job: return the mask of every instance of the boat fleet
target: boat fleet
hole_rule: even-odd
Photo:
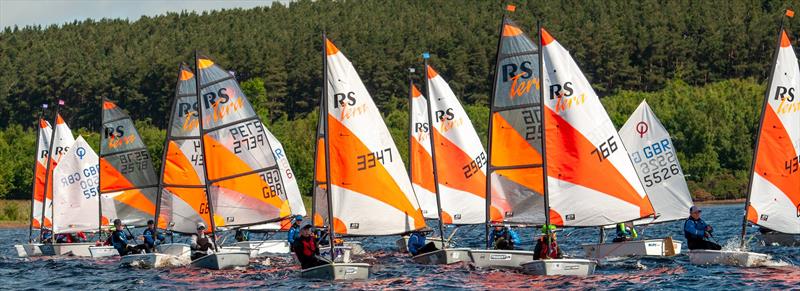
[[[672,137],[645,100],[618,131],[591,85],[567,49],[544,27],[538,26],[534,39],[510,18],[511,6],[500,22],[486,148],[446,77],[436,70],[428,52],[423,53],[422,91],[409,77],[409,152],[407,168],[376,104],[350,61],[328,36],[322,33],[322,86],[315,143],[311,214],[309,219],[314,228],[327,230],[331,244],[320,248],[328,263],[300,271],[301,277],[338,280],[368,279],[372,265],[357,261],[366,251],[353,237],[396,236],[399,252],[406,252],[410,233],[435,230],[436,236],[429,238],[439,250],[411,256],[409,263],[441,265],[464,263],[480,268],[510,269],[533,275],[591,275],[599,263],[608,258],[647,257],[672,257],[683,254],[683,242],[670,236],[606,243],[604,231],[620,224],[643,226],[685,219],[693,203]],[[202,224],[214,242],[214,250],[191,261],[190,245],[172,240],[157,246],[155,252],[121,256],[119,264],[154,268],[184,266],[218,269],[245,267],[255,258],[290,255],[290,245],[283,239],[248,240],[225,244],[218,234],[239,231],[274,233],[288,230],[293,217],[308,215],[284,148],[261,121],[233,75],[209,57],[196,52],[194,67],[180,64],[159,173],[154,170],[153,161],[130,116],[111,100],[102,100],[99,156],[80,135],[76,140],[58,111],[63,102],[56,104],[52,125],[40,115],[35,159],[31,223],[28,243],[15,246],[20,257],[55,256],[118,257],[114,247],[85,243],[55,243],[45,237],[82,232],[106,233],[115,218],[130,227],[143,227],[153,219],[158,233],[180,238],[194,234]],[[781,25],[772,72],[762,108],[739,247],[731,250],[688,250],[691,264],[723,264],[751,267],[770,261],[769,255],[748,251],[746,226],[757,225],[775,231],[761,237],[766,244],[795,244],[800,230],[800,102],[792,93],[800,83],[800,68],[789,38]],[[536,259],[534,250],[496,249],[491,238],[494,227],[539,228],[543,225],[571,228],[595,228],[601,230],[597,243],[582,245],[585,258]],[[454,242],[459,226],[484,225],[486,245],[476,248],[458,247]],[[553,228],[543,227],[544,238],[549,236]]]

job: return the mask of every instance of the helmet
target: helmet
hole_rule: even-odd
[[[197,224],[197,228],[198,232],[200,230],[205,230],[206,228],[205,226],[202,222]]]
[[[558,228],[554,225],[550,224],[551,225],[543,225],[541,229],[542,234],[547,234],[556,230]]]

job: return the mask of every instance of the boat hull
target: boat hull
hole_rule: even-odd
[[[447,248],[449,249],[438,250],[418,255],[413,257],[412,260],[417,263],[422,264],[429,264],[433,265],[440,264],[452,264],[462,262],[471,262],[468,248]]]
[[[651,257],[663,257],[670,256],[667,248],[668,244],[667,239],[648,239],[646,240],[637,240],[613,243],[591,244],[586,244],[582,245],[587,258],[592,258],[597,259],[619,257],[648,256]],[[671,240],[675,251],[674,255],[680,254],[682,242],[680,241]]]
[[[219,252],[218,253],[210,254],[197,259],[191,262],[192,266],[209,269],[216,270],[232,269],[238,267],[245,267],[249,265],[249,261],[250,257],[248,252]]]
[[[175,243],[168,244],[162,244],[156,246],[156,253],[171,255],[180,258],[185,259],[189,259],[191,256],[191,250],[189,244]]]
[[[45,244],[40,247],[43,253],[47,254],[50,253],[57,256],[70,256],[87,257],[91,257],[91,254],[88,248],[96,245],[92,242],[88,242],[86,243],[67,243]]]
[[[787,246],[791,247],[796,246],[800,246],[800,235],[789,234],[781,233],[771,233],[767,234],[761,234],[760,237],[762,241],[765,246]]]
[[[407,250],[409,236],[402,236],[402,237],[398,239],[395,243],[399,251],[403,253],[408,253],[408,248]],[[443,249],[443,241],[441,238],[437,237],[432,237],[430,238],[426,238],[426,242],[433,242],[437,249]],[[452,243],[448,244],[448,248],[454,247],[455,245],[451,242]]]
[[[92,258],[110,257],[119,255],[118,251],[112,246],[91,246],[93,247],[89,247],[89,251]]]
[[[290,254],[290,246],[287,240],[267,240],[265,241],[248,241],[238,242],[234,244],[234,246],[251,250],[251,257],[263,257],[271,255]]]
[[[156,253],[148,253],[146,254],[133,254],[120,257],[120,265],[124,266],[142,268],[156,268],[173,267],[184,266],[188,264],[188,259],[181,259],[175,256],[166,254]]]
[[[726,265],[744,267],[754,267],[761,266],[770,261],[771,256],[764,254],[751,252],[737,251],[698,250],[690,250],[687,253],[692,264],[699,265]]]
[[[478,249],[474,249],[469,252],[472,262],[475,267],[484,268],[510,268],[517,269],[521,268],[521,264],[527,262],[532,261],[534,256],[534,252],[521,250],[498,250]]]
[[[39,243],[32,243],[28,244],[20,244],[14,245],[19,258],[31,257],[35,257],[40,256],[51,255],[53,254],[47,254],[43,252],[42,248],[43,244]]]
[[[361,280],[369,278],[370,269],[370,265],[365,263],[334,263],[301,270],[301,277],[306,278],[329,280]]]
[[[587,276],[593,274],[597,264],[596,260],[578,259],[550,259],[546,260],[537,260],[526,262],[522,264],[522,270],[525,274],[548,276]]]

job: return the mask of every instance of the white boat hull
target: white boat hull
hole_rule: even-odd
[[[41,246],[44,244],[38,243],[32,243],[28,244],[20,244],[14,245],[19,258],[31,257],[35,257],[40,256],[51,255],[53,254],[47,254],[43,253]]]
[[[407,249],[409,236],[403,236],[396,241],[396,245],[399,251],[403,253],[408,253],[408,247]],[[437,249],[443,249],[443,241],[441,238],[437,237],[429,237],[431,238],[426,238],[426,243],[431,242],[433,242]],[[448,248],[451,248],[455,246],[452,242],[448,244]]]
[[[43,253],[51,253],[57,256],[69,256],[88,257],[92,257],[88,247],[96,246],[94,242],[88,242],[86,243],[65,243],[45,244],[40,247]]]
[[[471,262],[468,248],[447,248],[449,249],[438,250],[418,255],[413,257],[412,260],[417,263],[422,264],[452,264],[460,262]]]
[[[197,259],[191,262],[191,266],[216,270],[232,269],[238,267],[245,267],[249,265],[249,261],[250,257],[248,252],[219,252],[218,253],[210,254]]]
[[[148,253],[146,254],[133,254],[120,257],[120,265],[124,266],[140,268],[154,268],[175,267],[188,265],[188,258],[180,258],[172,255],[156,253]]]
[[[646,240],[637,240],[613,243],[591,244],[584,244],[583,248],[587,257],[596,259],[620,257],[646,256],[655,257],[663,257],[668,256],[667,243],[665,239],[648,239]],[[679,254],[682,246],[682,242],[673,240],[672,243],[675,251],[675,255]]]
[[[369,279],[370,265],[365,263],[334,263],[301,270],[301,277],[306,278],[329,280],[348,280]]]
[[[597,263],[595,260],[579,259],[549,259],[547,260],[537,260],[526,262],[522,264],[522,269],[524,273],[533,275],[552,276],[587,276],[593,274]]]
[[[93,247],[89,247],[89,251],[92,258],[110,257],[119,255],[118,251],[112,246],[91,246]]]
[[[511,268],[520,269],[522,263],[532,261],[534,256],[533,251],[515,250],[496,250],[474,249],[470,251],[472,263],[475,267],[484,268]]]
[[[191,256],[191,250],[189,244],[175,243],[169,244],[162,244],[156,246],[156,253],[171,255],[180,258],[188,260]]]
[[[687,253],[692,264],[699,265],[726,265],[744,267],[752,267],[761,266],[769,262],[771,258],[769,255],[759,253],[739,251],[728,251],[706,250],[689,250]]]
[[[800,246],[800,235],[789,234],[781,233],[771,233],[767,234],[761,234],[760,237],[762,241],[765,246],[787,246],[791,247],[796,246]]]
[[[238,242],[234,244],[234,246],[251,250],[251,258],[259,257],[263,257],[271,255],[280,254],[290,254],[290,246],[287,240],[267,240],[265,241],[248,241]]]

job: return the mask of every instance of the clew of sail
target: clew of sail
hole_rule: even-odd
[[[198,56],[196,63],[200,87],[198,108],[201,113],[205,168],[207,172],[209,196],[213,207],[214,223],[216,227],[246,226],[279,220],[292,214],[287,196],[286,188],[267,136],[265,128],[236,81],[233,75],[206,56]]]
[[[640,219],[654,214],[653,206],[649,200],[625,148],[614,126],[596,94],[568,52],[546,30],[540,29],[543,60],[545,103],[544,118],[545,124],[549,206],[551,223],[566,226],[599,226]]]
[[[134,226],[145,226],[147,221],[153,218],[155,214],[158,179],[155,174],[150,155],[131,118],[112,101],[103,100],[103,129],[101,133],[100,156],[100,190],[102,207],[101,220],[103,225],[108,225],[109,220],[120,219],[125,225]]]
[[[331,187],[329,191],[333,219],[332,224],[336,234],[357,235],[389,235],[403,233],[425,227],[425,222],[413,191],[411,183],[395,144],[374,102],[351,63],[335,46],[330,40],[325,39],[325,56],[327,64],[324,78],[327,95],[325,100],[327,117],[322,129],[327,129],[329,155],[328,171]],[[326,163],[323,155],[322,163],[317,161],[317,181],[320,174],[325,175]],[[325,152],[324,140],[318,138],[317,159],[320,151]],[[317,196],[314,202],[325,201],[327,197]]]
[[[97,230],[99,226],[97,217],[99,216],[98,197],[99,172],[97,155],[81,136],[76,140],[62,156],[53,174],[53,211],[53,233],[68,233]]]
[[[32,204],[33,206],[31,214],[32,228],[37,229],[41,229],[41,215],[43,210],[45,181],[47,160],[48,160],[47,154],[50,144],[49,140],[52,133],[52,128],[49,122],[39,118],[38,142],[38,146],[36,150],[35,181],[33,188],[34,189],[33,198],[34,200]],[[48,218],[45,227],[52,227],[52,226]],[[51,194],[48,199],[52,199]]]
[[[170,120],[167,130],[164,158],[162,162],[161,195],[158,207],[158,227],[185,234],[194,233],[198,223],[203,223],[207,226],[210,225],[207,200],[205,190],[205,179],[203,165],[204,160],[201,151],[197,106],[195,75],[186,65],[182,64],[179,71],[175,97],[173,101]]]
[[[433,143],[435,147],[435,160],[438,179],[440,200],[442,210],[441,217],[444,224],[474,224],[485,223],[486,171],[487,156],[471,121],[453,92],[446,82],[429,64],[426,68],[432,120]]]
[[[643,101],[620,129],[619,134],[625,146],[629,153],[640,180],[654,208],[656,219],[648,218],[636,223],[657,223],[677,220],[687,218],[688,209],[693,205],[691,196],[675,149],[669,134],[660,121],[652,111],[647,102]]]
[[[491,178],[491,202],[490,215],[493,222],[507,222],[525,224],[541,224],[545,222],[544,210],[542,156],[542,126],[540,97],[539,58],[538,46],[511,20],[506,17],[503,22],[495,71],[494,90],[491,106],[490,149],[488,170]]]
[[[433,176],[433,171],[428,116],[427,100],[414,85],[410,85],[411,98],[410,109],[411,118],[409,138],[410,140],[410,172],[412,184],[422,211],[425,218],[432,219],[438,219],[437,210],[436,193]]]
[[[756,147],[755,160],[751,174],[750,203],[747,212],[747,220],[752,223],[785,233],[800,234],[800,154],[800,98],[793,93],[800,87],[800,71],[797,58],[790,41],[785,31],[781,31],[780,41],[772,80],[763,110],[759,136]]]

